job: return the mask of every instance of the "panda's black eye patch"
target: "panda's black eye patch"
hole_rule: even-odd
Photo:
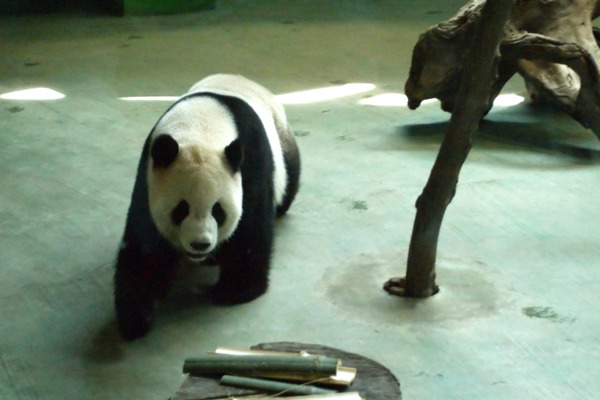
[[[226,219],[226,215],[224,210],[218,201],[213,207],[212,210],[212,215],[215,220],[219,226],[223,225]]]
[[[186,200],[181,200],[173,210],[171,214],[172,223],[178,226],[179,226],[186,217],[188,216],[189,212],[189,205]]]

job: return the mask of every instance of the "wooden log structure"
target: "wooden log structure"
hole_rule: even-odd
[[[490,110],[496,97],[510,78],[517,73],[522,76],[533,103],[548,104],[557,107],[591,130],[600,138],[600,51],[591,22],[600,14],[600,0],[471,0],[451,19],[435,25],[422,34],[414,48],[409,75],[405,89],[411,110],[418,108],[422,101],[431,98],[439,99],[444,110],[452,113],[450,123],[428,181],[416,204],[417,211],[410,244],[405,277],[388,279],[383,288],[390,294],[411,297],[429,297],[439,290],[435,280],[435,263],[439,233],[444,214],[455,193],[460,171],[470,149],[472,136],[478,129],[480,121]]]

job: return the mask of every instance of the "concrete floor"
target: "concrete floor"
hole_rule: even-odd
[[[183,382],[182,359],[223,345],[246,347],[260,342],[291,341],[322,344],[365,355],[386,365],[400,379],[404,399],[600,399],[600,316],[596,310],[600,299],[600,208],[594,199],[600,194],[599,163],[566,153],[571,147],[598,150],[597,138],[567,117],[522,106],[493,109],[463,169],[457,195],[447,212],[439,242],[438,279],[442,292],[424,301],[390,297],[380,288],[389,277],[403,275],[414,215],[414,202],[425,184],[449,116],[433,103],[417,109],[359,105],[363,97],[404,90],[413,46],[421,30],[454,14],[463,1],[406,1],[332,0],[292,2],[220,1],[216,11],[165,17],[39,16],[0,19],[0,93],[43,85],[65,94],[65,99],[50,101],[1,100],[0,172],[0,399],[167,399]],[[126,344],[116,336],[112,303],[113,260],[122,231],[141,145],[168,102],[123,102],[122,96],[179,95],[204,75],[216,72],[237,72],[253,78],[278,93],[358,82],[377,85],[371,91],[334,100],[286,106],[305,161],[300,193],[288,216],[278,223],[270,292],[252,303],[233,307],[217,307],[194,297],[189,289],[177,290],[161,308],[154,330],[145,339]],[[504,90],[525,95],[521,79],[515,77]]]

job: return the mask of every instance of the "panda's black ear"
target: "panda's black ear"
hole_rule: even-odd
[[[225,154],[228,161],[234,172],[237,172],[241,166],[243,162],[244,156],[244,150],[241,142],[239,138],[229,144],[225,149]]]
[[[165,168],[171,164],[176,158],[179,152],[179,146],[177,142],[169,135],[165,134],[160,134],[154,141],[152,145],[151,152],[152,159],[155,167],[160,167]]]

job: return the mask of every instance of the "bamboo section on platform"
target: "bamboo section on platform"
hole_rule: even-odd
[[[304,384],[295,384],[277,381],[229,375],[224,375],[219,382],[222,385],[244,388],[261,390],[273,393],[306,395],[338,393],[334,390],[326,389]]]
[[[187,358],[184,362],[183,372],[193,375],[243,374],[272,373],[294,373],[307,374],[326,377],[336,374],[339,362],[338,359],[322,356],[300,357],[278,356],[251,355],[238,357],[227,355],[221,355],[215,354]]]

